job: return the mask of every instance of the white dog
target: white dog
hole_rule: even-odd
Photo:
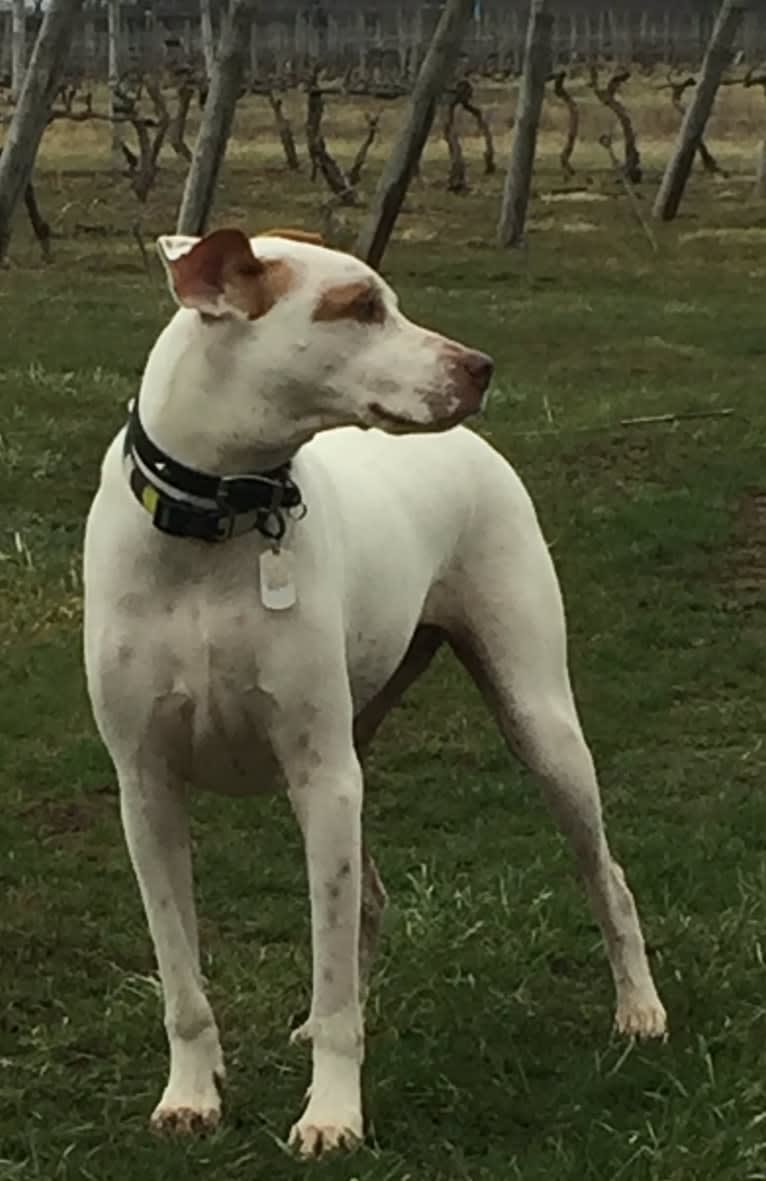
[[[95,719],[118,772],[124,830],[144,903],[164,992],[171,1072],[152,1124],[182,1129],[211,1126],[219,1119],[223,1056],[200,968],[186,807],[188,789],[260,793],[283,781],[305,838],[312,920],[313,986],[309,1019],[294,1035],[312,1042],[313,1072],[306,1110],[292,1129],[291,1142],[307,1156],[362,1137],[363,986],[386,894],[362,843],[362,753],[382,719],[445,639],[481,686],[513,751],[540,777],[551,812],[569,839],[605,941],[617,994],[616,1026],[629,1035],[662,1036],[666,1017],[652,980],[633,898],[607,846],[592,760],[580,729],[568,678],[564,615],[556,576],[529,497],[510,466],[478,436],[455,424],[480,409],[493,371],[490,359],[406,320],[391,289],[361,261],[288,231],[249,240],[238,230],[220,230],[202,239],[163,237],[159,245],[179,310],[154,345],[128,425],[109,447],[87,526],[85,653]]]

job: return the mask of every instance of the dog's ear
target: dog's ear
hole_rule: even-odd
[[[191,250],[193,246],[200,241],[200,237],[196,237],[184,235],[163,235],[157,239],[157,249],[163,264],[167,267],[169,263],[176,260]]]
[[[240,229],[219,229],[202,238],[167,236],[158,239],[158,249],[167,272],[171,292],[179,304],[216,317],[232,315],[253,319],[267,311],[274,301],[265,279],[267,266],[255,257],[247,237]]]

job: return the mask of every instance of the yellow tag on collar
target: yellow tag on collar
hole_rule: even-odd
[[[146,510],[152,514],[155,512],[159,499],[159,495],[156,489],[148,484],[144,489],[141,495],[141,501]]]

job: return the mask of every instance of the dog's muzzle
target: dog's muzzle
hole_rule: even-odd
[[[463,350],[451,361],[451,373],[454,395],[466,416],[480,412],[484,409],[489,388],[494,372],[494,361],[489,355],[473,350]]]

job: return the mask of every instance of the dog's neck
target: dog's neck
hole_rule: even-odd
[[[139,394],[141,421],[152,440],[170,456],[189,467],[216,475],[267,472],[289,462],[311,434],[280,443],[279,424],[274,421],[274,411],[258,394],[256,383],[249,380],[237,399],[231,396],[232,348],[238,325],[205,325],[196,312],[185,311],[177,315],[162,332],[148,358]]]

